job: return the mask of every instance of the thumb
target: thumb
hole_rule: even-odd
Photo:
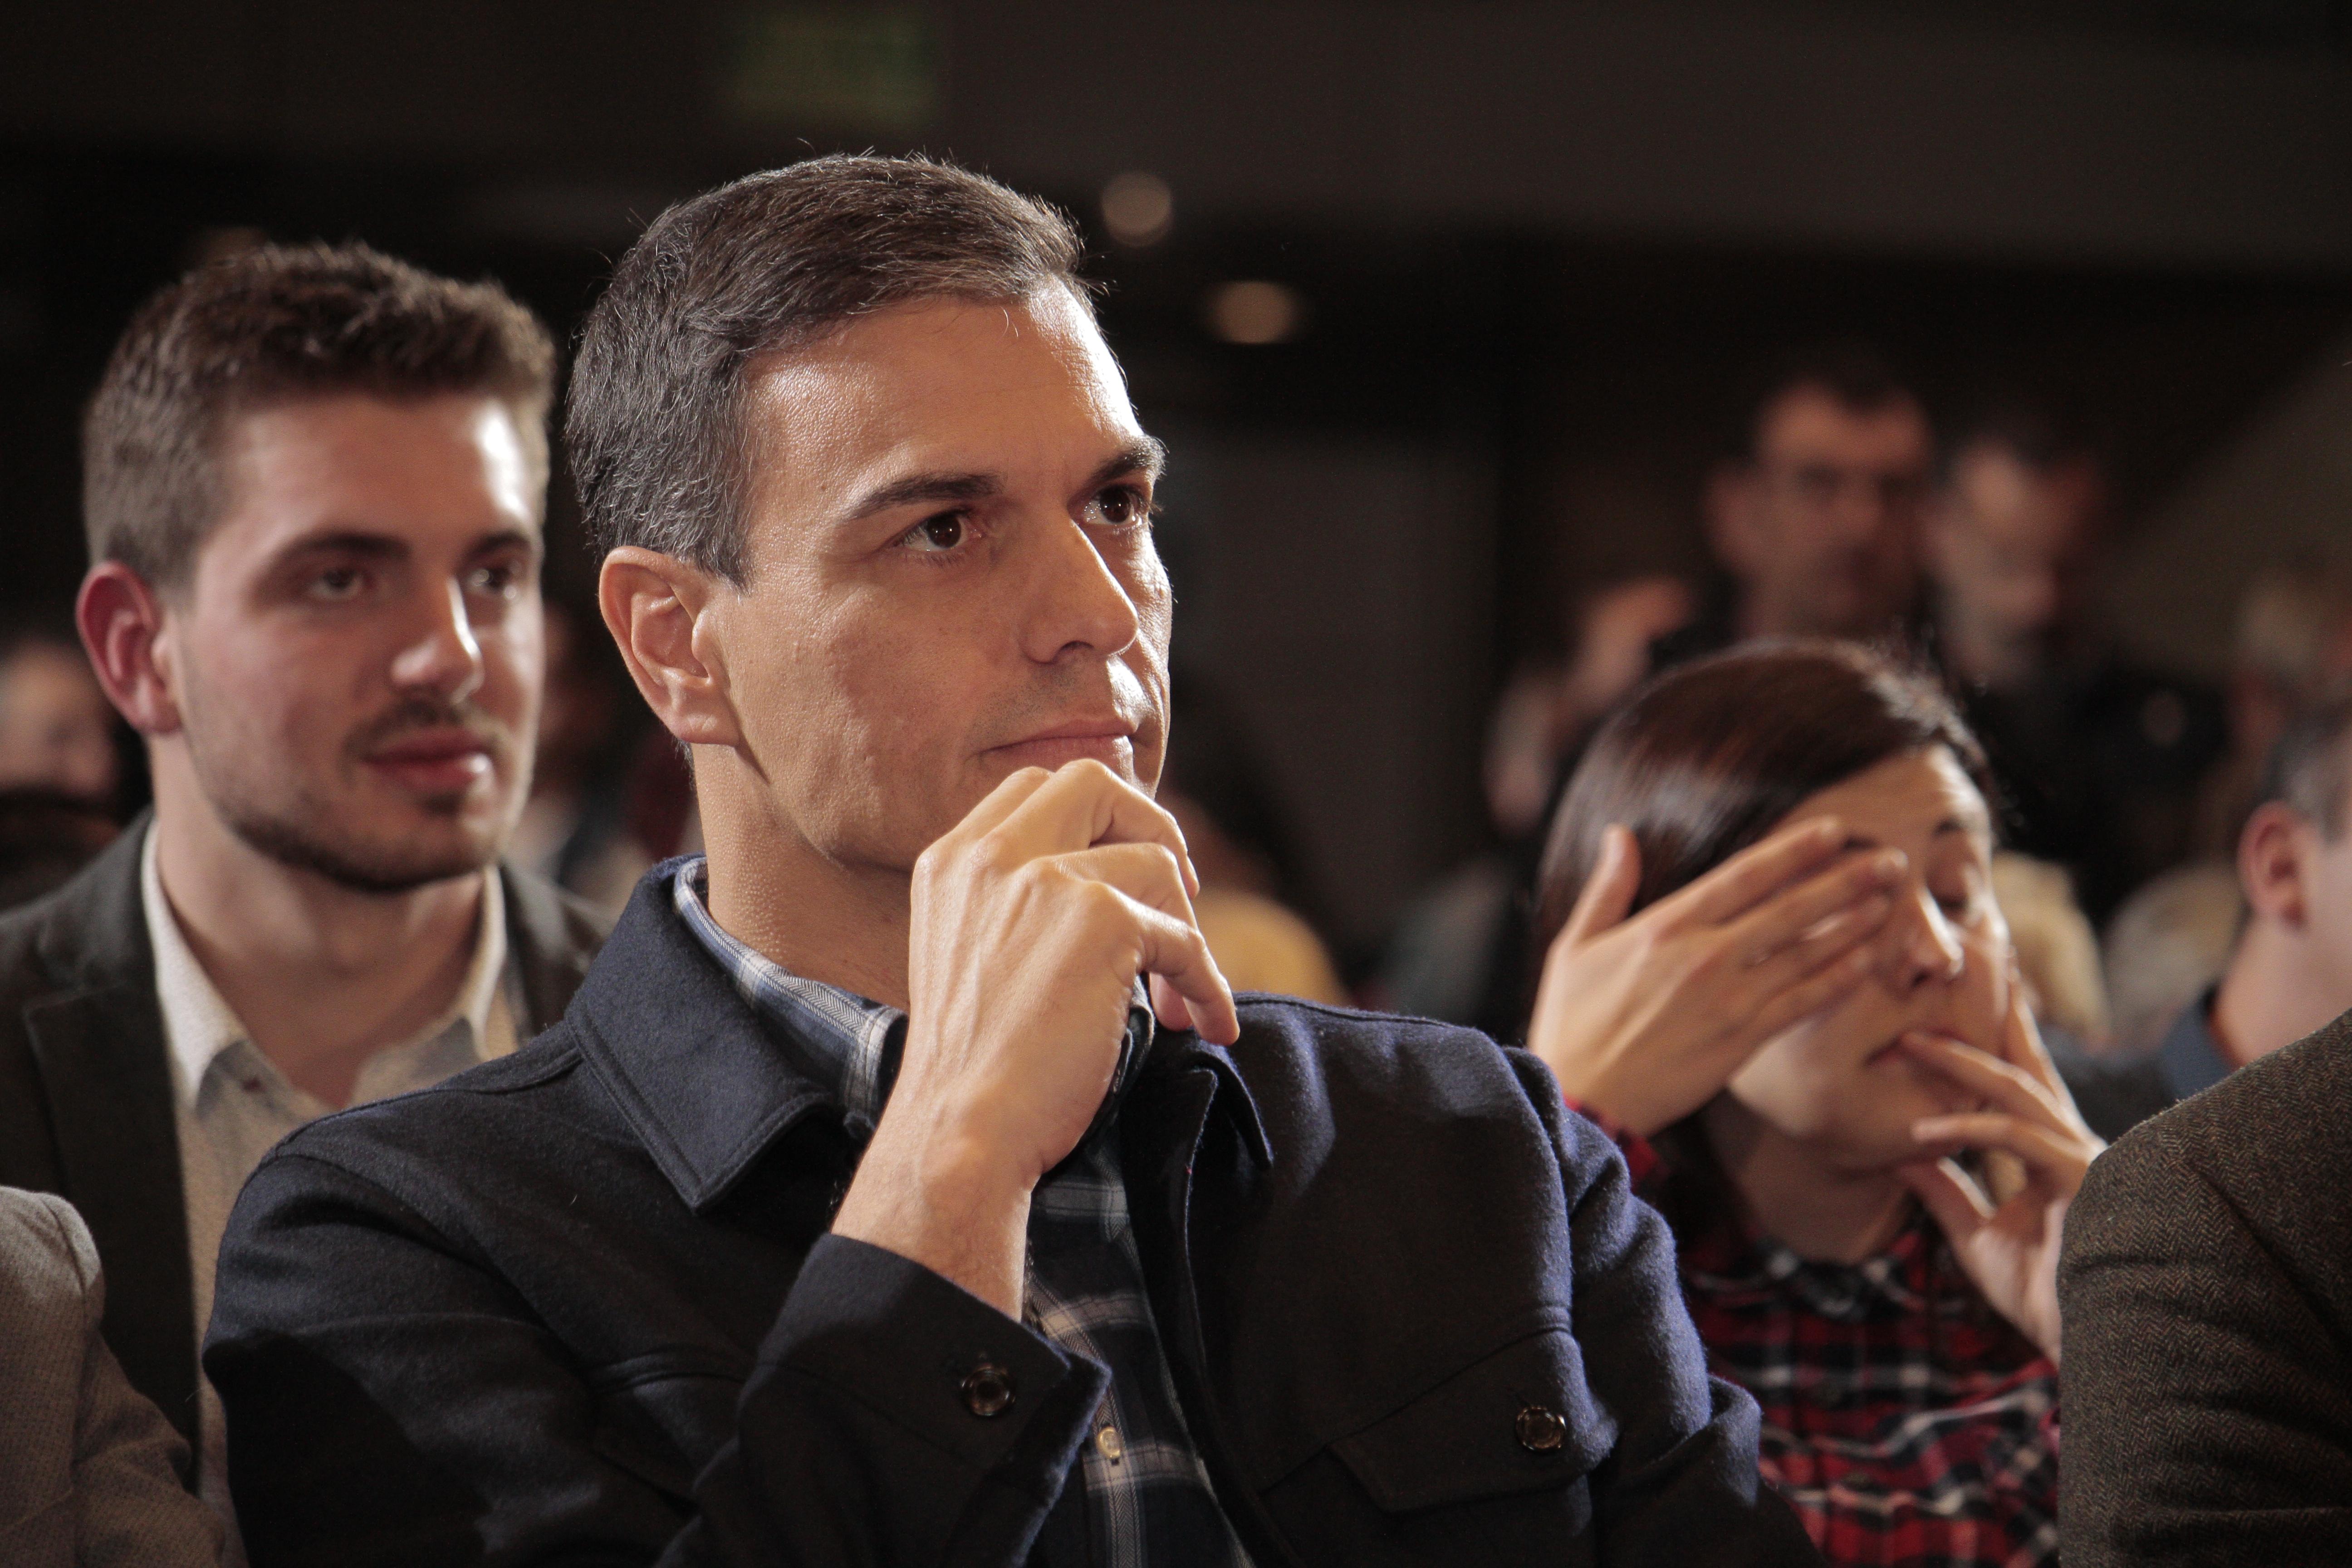
[[[1642,869],[1639,848],[1631,831],[1618,823],[1605,827],[1597,861],[1561,933],[1561,942],[1577,945],[1625,921],[1641,882]]]

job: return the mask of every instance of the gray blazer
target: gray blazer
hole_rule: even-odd
[[[10,1568],[186,1567],[216,1563],[223,1533],[219,1520],[178,1484],[185,1445],[154,1405],[132,1389],[100,1332],[105,1289],[92,1237],[73,1208],[59,1198],[0,1186],[0,1562]]]
[[[2243,1070],[2131,1131],[2095,1163],[2069,1216],[2059,1288],[2066,1333],[2060,1530],[2066,1567],[2352,1564],[2352,1014]]]

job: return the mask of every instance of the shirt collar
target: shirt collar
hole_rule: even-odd
[[[2211,1030],[2210,1015],[2218,986],[2206,988],[2176,1019],[2161,1043],[2158,1055],[2164,1079],[2175,1097],[2184,1100],[2223,1080],[2233,1069]]]
[[[157,833],[151,824],[142,848],[141,879],[143,911],[155,963],[156,986],[179,1104],[193,1112],[210,1067],[223,1053],[250,1039],[249,1031],[223,998],[186,942],[161,883]],[[477,1050],[484,1049],[506,964],[507,946],[502,879],[494,866],[482,871],[482,898],[474,952],[451,1007],[415,1036],[419,1040],[437,1036],[460,1017],[469,1025]]]
[[[706,905],[707,858],[694,857],[678,864],[671,886],[671,902],[690,932],[727,974],[739,994],[761,1020],[779,1026],[798,1049],[796,1066],[841,1107],[856,1131],[870,1135],[895,1079],[903,1037],[902,1012],[824,983],[791,973],[720,927]]]
[[[1902,1227],[1883,1250],[1854,1264],[1807,1259],[1746,1220],[1725,1218],[1681,1247],[1683,1270],[1691,1286],[1715,1305],[1725,1307],[1774,1303],[1793,1298],[1824,1318],[1846,1323],[1919,1312],[1932,1305],[1940,1233],[1922,1207],[1912,1202]]]
[[[895,1083],[905,1037],[905,1013],[829,984],[792,973],[725,931],[709,913],[704,899],[708,858],[693,857],[678,863],[671,888],[672,900],[684,923],[729,976],[741,998],[764,1020],[780,1026],[808,1055],[798,1065],[841,1105],[851,1130],[860,1137],[870,1135]],[[1140,982],[1109,1092],[1080,1146],[1111,1121],[1137,1067],[1150,1049],[1155,1025]]]

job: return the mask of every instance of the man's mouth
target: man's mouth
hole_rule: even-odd
[[[1068,721],[1050,726],[1011,742],[992,748],[992,754],[1011,760],[1015,767],[1041,766],[1050,770],[1084,758],[1094,758],[1123,774],[1132,773],[1134,724],[1118,718]]]
[[[462,793],[492,773],[496,763],[488,742],[474,731],[459,727],[446,727],[409,732],[364,753],[367,763],[402,785],[421,795],[441,795]]]

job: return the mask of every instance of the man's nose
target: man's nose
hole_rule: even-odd
[[[472,626],[462,585],[452,579],[440,593],[423,595],[421,614],[407,640],[394,656],[391,673],[394,685],[404,691],[425,693],[452,704],[465,700],[479,688],[484,676],[484,659]]]
[[[1889,983],[1898,994],[1907,994],[1927,984],[1956,983],[1965,971],[1966,954],[1956,928],[1923,883],[1899,901],[1882,940],[1885,969]]]
[[[1029,607],[1022,636],[1024,653],[1035,662],[1050,663],[1076,651],[1107,657],[1118,654],[1134,642],[1140,630],[1140,617],[1128,587],[1106,562],[1082,525],[1066,517],[1037,531],[1042,542],[1034,556]]]

